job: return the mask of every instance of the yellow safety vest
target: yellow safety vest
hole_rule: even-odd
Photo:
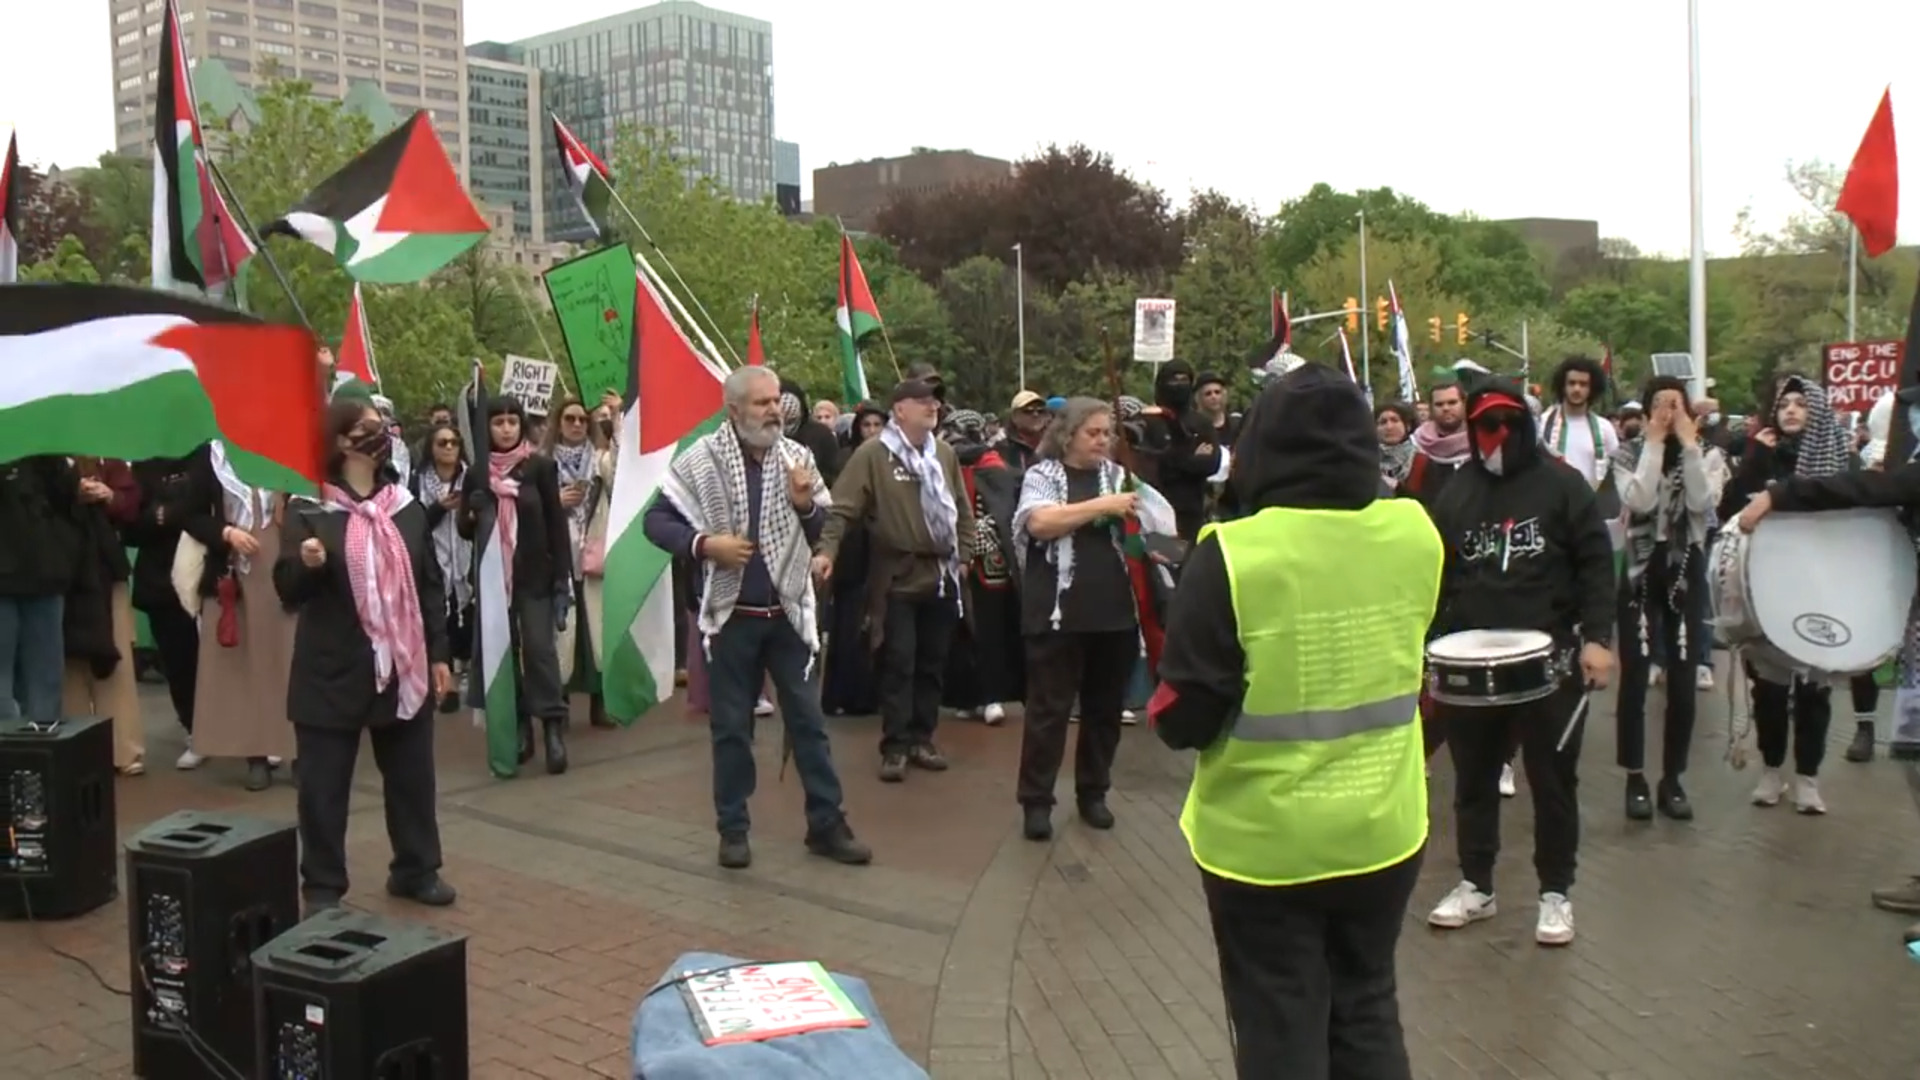
[[[1416,500],[1379,499],[1360,511],[1267,508],[1248,518],[1212,526],[1225,562],[1248,682],[1242,709],[1222,738],[1200,753],[1180,823],[1197,864],[1215,875],[1260,886],[1290,885],[1373,872],[1403,861],[1425,844],[1429,826],[1419,710],[1425,636],[1437,603],[1444,556],[1442,541]]]

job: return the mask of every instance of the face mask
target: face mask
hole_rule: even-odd
[[[357,437],[350,447],[351,451],[371,459],[377,465],[384,464],[390,459],[392,452],[391,438],[386,431],[377,429]]]
[[[1503,449],[1497,448],[1489,454],[1485,454],[1482,459],[1482,465],[1489,474],[1496,476],[1502,476],[1504,467],[1503,458]]]

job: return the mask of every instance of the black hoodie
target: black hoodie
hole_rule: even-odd
[[[1590,484],[1572,468],[1539,450],[1535,418],[1522,404],[1521,418],[1500,448],[1501,474],[1486,469],[1477,437],[1470,434],[1470,459],[1451,479],[1429,508],[1446,548],[1446,562],[1434,636],[1472,629],[1534,630],[1549,633],[1564,645],[1581,641],[1611,646],[1615,613],[1615,568],[1611,541]],[[1468,417],[1488,394],[1502,394],[1524,402],[1522,386],[1508,378],[1484,377],[1465,386]]]
[[[1208,478],[1219,468],[1221,448],[1210,421],[1192,411],[1191,404],[1195,387],[1193,366],[1184,361],[1176,360],[1160,365],[1155,380],[1155,409],[1143,416],[1144,444],[1152,469],[1149,477],[1174,510],[1181,539],[1193,541],[1204,523]],[[1182,375],[1188,380],[1183,386],[1174,382]]]
[[[1248,514],[1273,507],[1359,511],[1381,496],[1379,453],[1370,406],[1348,376],[1310,363],[1268,384],[1244,416],[1228,486]],[[1228,571],[1217,539],[1211,534],[1194,546],[1184,566],[1168,620],[1159,671],[1163,686],[1153,705],[1155,729],[1164,743],[1176,749],[1196,749],[1213,744],[1245,697],[1245,656],[1240,643]]]

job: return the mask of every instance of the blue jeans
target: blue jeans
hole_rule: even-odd
[[[46,722],[60,718],[64,670],[64,597],[58,595],[33,597],[0,596],[0,720],[24,716],[31,721]]]
[[[809,649],[784,617],[769,618],[734,614],[711,641],[708,668],[713,769],[713,795],[720,834],[746,834],[750,825],[748,802],[756,787],[756,763],[753,749],[754,709],[769,675],[774,685],[793,760],[803,788],[809,836],[825,835],[843,822],[842,791],[833,763],[816,684],[809,679]]]

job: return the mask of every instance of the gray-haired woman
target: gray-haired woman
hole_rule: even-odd
[[[1115,822],[1105,800],[1120,736],[1125,678],[1138,656],[1139,628],[1128,571],[1120,546],[1121,523],[1137,509],[1137,496],[1127,490],[1127,472],[1109,459],[1115,419],[1107,402],[1074,397],[1048,427],[1039,449],[1040,459],[1026,472],[1013,524],[1013,543],[1022,573],[1022,629],[1026,639],[1028,682],[1018,788],[1027,839],[1050,839],[1054,784],[1064,757],[1070,717],[1077,695],[1081,721],[1075,755],[1075,786],[1079,815],[1091,828],[1109,829]]]

